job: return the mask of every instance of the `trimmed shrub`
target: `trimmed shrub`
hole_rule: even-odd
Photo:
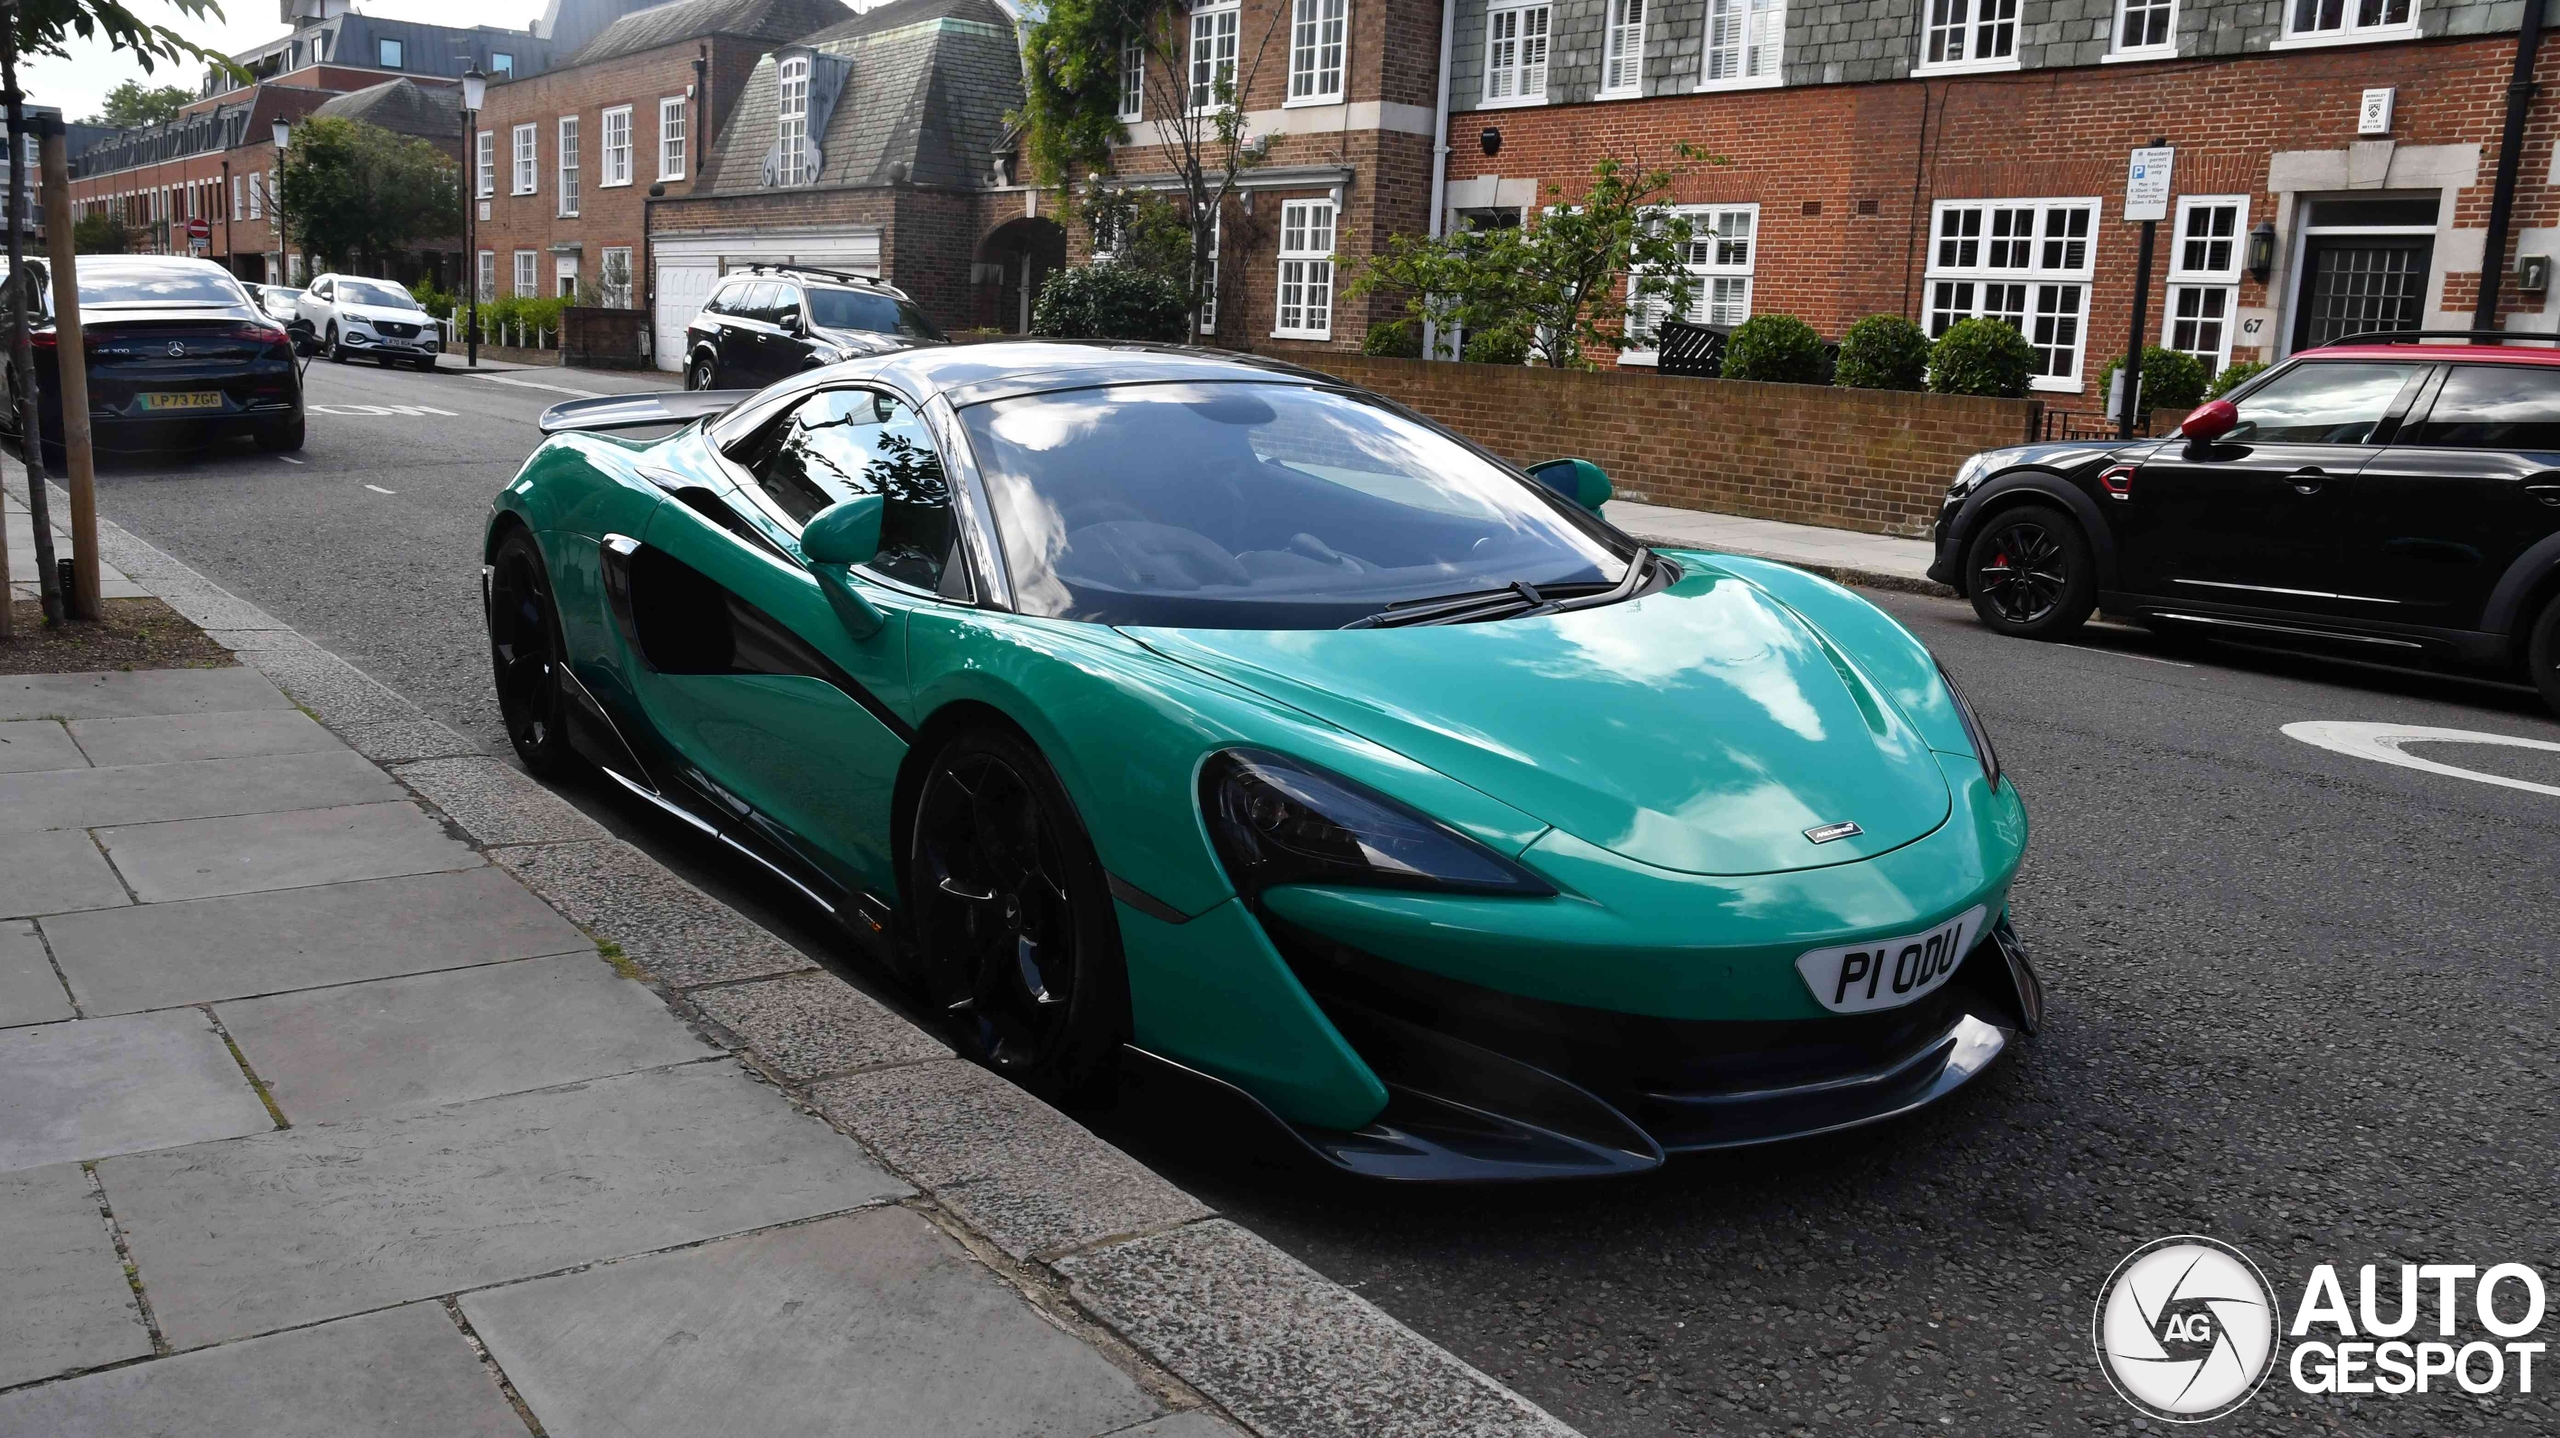
[[[1057,272],[1044,283],[1033,311],[1032,333],[1043,337],[1179,342],[1185,338],[1187,308],[1180,287],[1162,276],[1131,266],[1098,262]]]
[[[1867,317],[1849,327],[1841,343],[1834,382],[1839,387],[1883,390],[1916,391],[1927,389],[1930,341],[1920,326],[1901,316],[1880,314]]]
[[[1825,384],[1828,357],[1818,333],[1804,321],[1782,313],[1752,317],[1736,328],[1728,338],[1720,378],[1796,384]]]
[[[1939,393],[2019,398],[2025,396],[2034,367],[2035,353],[2021,332],[2007,321],[1988,318],[1972,318],[1957,322],[1931,346],[1928,369],[1929,389]]]
[[[1423,345],[1421,325],[1413,319],[1407,318],[1373,322],[1365,332],[1362,349],[1362,354],[1379,357],[1421,358]]]
[[[2268,366],[2261,362],[2245,362],[2226,366],[2205,386],[2204,398],[2208,400],[2222,398],[2242,384],[2265,370]]]
[[[1527,364],[1530,350],[1529,336],[1525,330],[1505,328],[1467,336],[1461,357],[1465,362],[1516,366]]]
[[[2208,379],[2202,365],[2190,355],[2156,346],[2146,346],[2142,354],[2140,413],[2164,411],[2181,417],[2204,400]],[[2103,400],[2122,365],[2121,357],[2110,362],[2100,375],[2096,392]]]

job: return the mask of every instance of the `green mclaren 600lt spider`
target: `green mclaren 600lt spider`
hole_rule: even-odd
[[[545,441],[498,497],[486,536],[484,587],[499,699],[516,750],[537,775],[589,770],[767,868],[829,914],[978,1060],[1043,1092],[1074,1096],[1134,1063],[1172,1066],[1246,1097],[1328,1162],[1377,1178],[1489,1180],[1642,1171],[1674,1152],[1752,1145],[1884,1120],[1950,1094],[2040,1022],[2041,988],[2006,914],[2028,824],[1981,726],[1927,649],[1886,614],[1830,582],[1772,562],[1644,547],[1597,516],[1609,482],[1586,460],[1517,468],[1381,397],[1284,363],[1165,347],[1026,342],[918,349],[817,369],[760,391],[630,395],[555,406]]]

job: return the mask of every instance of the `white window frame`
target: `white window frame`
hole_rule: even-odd
[[[1134,32],[1124,38],[1119,52],[1117,81],[1119,86],[1116,118],[1124,123],[1136,123],[1144,118],[1144,105],[1146,46],[1141,35]]]
[[[1606,99],[1638,97],[1643,93],[1645,34],[1648,0],[1607,0],[1600,97]]]
[[[2419,0],[2406,0],[2406,15],[2399,21],[2383,19],[2368,23],[2360,21],[2361,0],[2337,0],[2341,16],[2336,26],[2317,26],[2302,28],[2298,25],[2305,0],[2283,0],[2282,32],[2268,43],[2271,49],[2311,48],[2399,39],[2411,39],[2419,37]],[[2392,0],[2377,0],[2377,10],[2387,16]],[[2326,0],[2313,0],[2314,5],[2325,8]]]
[[[1922,301],[1923,327],[1934,337],[1956,319],[1985,316],[2011,319],[2037,348],[2039,366],[2050,366],[2061,320],[2071,320],[2068,369],[2036,373],[2029,384],[2036,391],[2078,393],[2084,388],[2093,286],[2103,213],[2096,197],[2005,198],[1938,201],[1932,207]],[[1949,215],[1974,217],[1951,230]]]
[[[235,174],[231,178],[230,219],[234,222],[242,221],[245,215],[244,190],[244,175]]]
[[[1783,54],[1786,19],[1786,0],[1708,0],[1702,51],[1699,89],[1726,90],[1773,87],[1783,83]]]
[[[1487,10],[1485,56],[1479,108],[1489,109],[1545,104],[1552,60],[1553,12],[1549,0],[1527,0],[1523,3],[1499,4]]]
[[[1682,269],[1698,284],[1684,318],[1693,323],[1738,324],[1752,315],[1754,276],[1761,242],[1760,205],[1755,203],[1683,205],[1670,207],[1670,213],[1688,219],[1693,227],[1690,255]],[[1621,351],[1620,365],[1652,365],[1658,362],[1658,348]],[[1627,323],[1631,339],[1641,332],[1648,320],[1637,305],[1629,305]],[[1653,296],[1647,306],[1663,306],[1668,317],[1666,300]]]
[[[384,37],[377,40],[377,52],[378,68],[393,70],[405,70],[405,43],[402,39]]]
[[[2109,34],[2109,50],[2104,59],[2111,62],[2173,58],[2178,51],[2178,0],[2117,0]],[[2162,21],[2164,38],[2157,42],[2126,44],[2125,31],[2128,20],[2135,12],[2142,12],[2147,23],[2155,13]]]
[[[2248,242],[2250,197],[2245,194],[2180,196],[2171,237],[2168,280],[2160,329],[2163,346],[2196,357],[2215,375],[2230,363],[2237,323],[2238,291]],[[2205,347],[2179,343],[2180,309],[2191,294],[2199,311],[2188,320],[2219,322],[2219,343]],[[2192,241],[2188,233],[2192,217],[2228,210],[2231,220],[2226,250],[2218,257],[2213,250],[2227,241],[2215,235]],[[2219,304],[2219,315],[2207,316],[2203,312]]]
[[[531,249],[518,249],[513,252],[512,269],[512,295],[516,297],[540,298],[539,252]]]
[[[1222,238],[1223,212],[1214,217],[1206,261],[1205,289],[1200,315],[1199,333],[1204,336],[1216,334],[1218,302],[1219,261]]]
[[[601,302],[610,307],[633,308],[637,286],[633,247],[613,246],[601,250],[595,280]],[[619,290],[609,287],[607,277],[617,256],[621,258],[625,280]]]
[[[1920,49],[1912,74],[1919,76],[2019,69],[2020,0],[1921,0]],[[1941,44],[1942,38],[1955,43]]]
[[[480,249],[477,253],[475,274],[478,286],[478,303],[485,304],[492,302],[497,296],[497,252],[492,249]]]
[[[248,218],[252,220],[263,219],[265,212],[264,179],[263,172],[252,171],[248,175]],[[157,194],[150,195],[151,209],[157,209]]]
[[[1291,0],[1286,107],[1342,103],[1347,69],[1349,0]]]
[[[661,97],[658,103],[658,151],[657,180],[662,181],[679,181],[685,179],[689,160],[689,120],[686,96]]]
[[[1192,113],[1207,113],[1218,107],[1215,94],[1217,80],[1222,76],[1231,88],[1236,82],[1241,21],[1239,0],[1213,0],[1194,6],[1189,15],[1189,38],[1186,54],[1186,101]],[[1241,107],[1242,95],[1234,95],[1234,102]]]
[[[577,217],[581,212],[581,194],[580,116],[564,115],[557,120],[555,166],[557,189],[557,214],[561,217]]]
[[[514,125],[511,135],[511,195],[530,195],[538,192],[538,125],[531,123]]]
[[[782,58],[777,67],[778,110],[777,115],[777,136],[781,158],[775,181],[777,186],[786,187],[802,185],[814,179],[802,169],[808,126],[811,60],[806,54]]]
[[[630,186],[634,180],[633,106],[627,104],[604,109],[600,116],[599,188]]]
[[[487,199],[493,196],[495,183],[494,172],[495,134],[494,130],[481,130],[476,133],[474,158],[475,170],[474,190],[475,198]]]
[[[1283,201],[1279,233],[1274,338],[1323,341],[1331,339],[1334,302],[1334,249],[1337,219],[1335,203],[1330,197]]]

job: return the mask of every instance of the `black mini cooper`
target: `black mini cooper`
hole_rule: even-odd
[[[1987,626],[2018,638],[2060,639],[2101,608],[2152,627],[2394,664],[2528,678],[2560,710],[2560,353],[2487,342],[2533,336],[2414,333],[2361,336],[2298,356],[2193,412],[2170,439],[2028,445],[1976,454],[1959,469],[1936,521],[1932,577],[1968,596]]]

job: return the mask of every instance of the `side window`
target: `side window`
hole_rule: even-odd
[[[809,396],[749,439],[733,457],[753,474],[766,496],[795,523],[803,525],[825,508],[855,495],[877,493],[884,497],[881,552],[867,568],[900,582],[953,597],[967,597],[966,569],[957,558],[958,531],[942,464],[921,417],[900,399],[871,389],[835,389]]]
[[[745,317],[768,323],[777,323],[782,286],[772,281],[757,282],[745,296],[739,312]]]
[[[802,314],[802,295],[798,287],[788,284],[779,285],[773,313],[767,316],[770,322],[780,325],[786,325]]]
[[[731,303],[737,292],[737,287],[733,285],[723,285],[715,290],[705,302],[702,312],[715,315],[724,315],[731,312]]]
[[[2408,426],[2399,437],[2400,443],[2445,447],[2521,450],[2560,450],[2560,368],[2482,365],[2455,366],[2423,422]]]
[[[2406,383],[2422,371],[2412,363],[2304,363],[2250,393],[2238,403],[2239,423],[2222,437],[2225,443],[2322,443],[2367,444]]]

